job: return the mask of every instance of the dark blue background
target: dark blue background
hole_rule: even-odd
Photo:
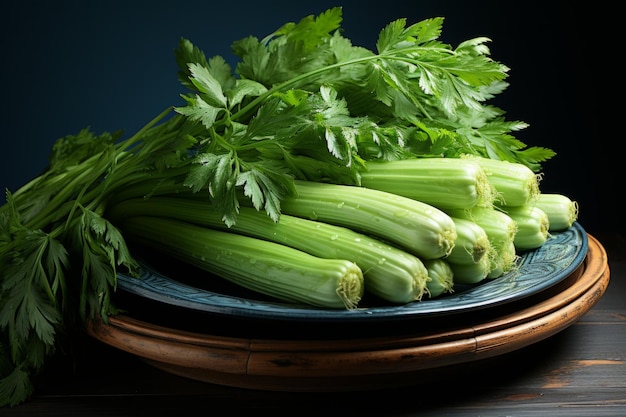
[[[124,1],[111,0],[90,2],[60,1],[56,2],[30,1],[14,3],[13,12],[4,12],[1,18],[2,59],[1,76],[2,84],[0,186],[14,191],[45,168],[51,147],[56,139],[88,127],[98,133],[123,129],[127,137],[168,106],[182,104],[179,94],[185,91],[178,82],[173,52],[180,37],[188,38],[209,56],[222,55],[228,62],[235,62],[229,48],[232,42],[249,35],[262,37],[288,21],[297,21],[308,14],[317,14],[333,6],[344,6],[344,35],[355,43],[372,49],[380,28],[396,18],[404,17],[411,23],[437,15],[445,18],[442,40],[453,45],[476,36],[489,36],[492,57],[510,67],[509,88],[494,103],[507,111],[507,119],[525,121],[531,126],[517,136],[530,146],[545,146],[555,150],[558,156],[544,165],[543,192],[562,192],[581,203],[580,223],[589,231],[593,232],[613,227],[605,208],[600,190],[593,182],[611,175],[607,164],[601,163],[600,142],[603,138],[599,98],[604,84],[588,80],[590,73],[595,81],[601,76],[597,67],[585,61],[591,55],[601,58],[595,48],[602,43],[602,30],[589,30],[603,25],[596,20],[615,13],[610,10],[565,8],[496,1],[371,1],[367,0],[303,1]]]

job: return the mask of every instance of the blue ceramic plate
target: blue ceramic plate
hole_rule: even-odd
[[[135,295],[182,308],[234,317],[312,322],[328,320],[342,322],[404,319],[426,317],[478,310],[498,306],[537,294],[564,280],[584,261],[588,247],[587,234],[580,224],[576,223],[568,230],[554,234],[541,248],[524,253],[521,257],[518,270],[492,280],[486,280],[475,286],[458,288],[450,295],[397,306],[376,306],[360,308],[353,310],[333,310],[269,301],[253,295],[240,296],[224,291],[210,290],[183,282],[183,277],[176,277],[171,272],[166,275],[147,263],[143,265],[144,271],[140,277],[134,278],[119,274],[118,279],[118,288]]]

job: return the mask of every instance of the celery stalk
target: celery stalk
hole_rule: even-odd
[[[465,210],[458,209],[445,211],[451,216],[465,219],[473,221],[484,229],[494,250],[493,256],[490,256],[491,260],[490,272],[487,277],[492,278],[499,276],[513,269],[516,265],[517,257],[515,252],[514,241],[517,230],[517,224],[510,216],[498,209],[493,207],[476,207]]]
[[[514,271],[517,267],[517,262],[519,258],[513,241],[508,243],[501,245],[498,249],[497,254],[494,258],[487,278],[493,279],[501,276],[506,273]]]
[[[495,199],[495,203],[501,206],[514,206],[531,205],[535,203],[540,193],[539,185],[540,177],[524,164],[476,156],[467,156],[463,158],[475,161],[483,168],[486,173],[488,180],[492,183],[496,190],[498,195]]]
[[[415,158],[406,160],[384,161],[371,161],[367,163],[367,170],[361,174],[361,184],[366,187],[393,193],[421,201],[439,208],[467,208],[475,206],[491,206],[494,202],[496,194],[495,187],[490,183],[484,169],[477,163],[468,159],[452,158]]]
[[[549,232],[556,231],[562,231],[571,227],[578,217],[579,206],[577,202],[562,194],[554,193],[541,193],[536,203],[536,206],[545,212],[549,220]]]
[[[468,264],[463,264],[448,262],[453,273],[453,282],[460,284],[475,284],[480,282],[487,278],[493,270],[495,266],[493,256],[485,256],[477,262]],[[498,255],[494,250],[493,255]]]
[[[505,212],[517,223],[517,232],[514,238],[514,243],[517,251],[522,251],[534,249],[541,247],[546,241],[549,236],[549,219],[546,213],[536,206],[520,206],[516,207],[508,207]]]
[[[379,237],[410,252],[423,259],[432,259],[448,255],[453,248],[457,235],[453,220],[440,209],[425,203],[391,193],[361,187],[301,181],[296,181],[297,197],[284,199],[282,203],[282,213],[350,228],[359,232]]]
[[[454,222],[443,210],[423,202],[391,193],[363,187],[297,180],[295,184],[297,196],[286,198],[281,202],[281,213],[349,228],[358,232],[380,238],[422,259],[433,259],[448,255],[454,246],[457,235]],[[145,198],[156,195],[171,195],[194,198],[205,201],[210,197],[205,193],[193,193],[168,182],[148,182],[123,191],[124,197],[116,200],[116,204],[126,199],[141,196]],[[242,204],[253,206],[249,200],[241,199]]]
[[[448,262],[441,258],[437,259],[424,260],[423,262],[427,269],[430,279],[427,284],[428,296],[430,298],[434,298],[447,293],[454,293],[454,288],[453,271]]]
[[[457,237],[455,245],[450,253],[445,259],[450,262],[462,264],[469,264],[478,263],[482,258],[490,253],[493,249],[488,236],[484,229],[472,220],[464,219],[456,217],[452,217],[456,227],[457,233]]]
[[[185,222],[157,217],[137,217],[124,218],[121,227],[128,240],[141,244],[207,271],[217,276],[254,291],[274,297],[279,300],[325,308],[346,309],[356,308],[364,293],[364,283],[361,269],[354,263],[348,260],[319,258],[287,246],[233,233],[215,230]]]

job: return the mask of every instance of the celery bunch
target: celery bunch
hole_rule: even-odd
[[[226,226],[216,211],[206,210],[206,201],[189,197],[160,197],[156,196],[146,199],[134,199],[126,200],[114,206],[109,213],[110,218],[117,219],[121,225],[128,219],[139,216],[150,216],[181,221],[210,229],[226,231],[288,246],[321,258],[351,260],[363,271],[365,291],[388,302],[395,304],[421,300],[427,289],[429,278],[428,272],[421,259],[382,240],[355,231],[349,228],[283,214],[277,222],[272,221],[269,217],[249,207],[241,207],[237,224],[230,227]],[[256,248],[263,246],[259,241],[258,246],[248,248],[250,255],[259,257]],[[162,240],[167,241],[169,233],[153,230],[152,235],[160,234]]]
[[[387,162],[428,158],[457,158],[466,154],[521,164],[536,172],[555,152],[542,147],[529,147],[512,136],[528,124],[504,119],[504,111],[486,103],[507,87],[507,67],[489,57],[488,38],[470,39],[454,47],[439,40],[444,18],[434,18],[408,25],[405,18],[391,22],[379,32],[375,52],[355,45],[341,34],[342,8],[334,8],[284,25],[260,40],[252,35],[231,44],[240,62],[232,69],[221,56],[208,57],[188,39],[181,40],[175,53],[181,83],[188,88],[183,105],[169,108],[128,139],[117,133],[94,134],[87,129],[59,139],[52,149],[49,167],[38,177],[14,192],[7,191],[7,203],[0,208],[0,365],[0,406],[15,405],[32,395],[31,377],[55,351],[62,335],[96,315],[105,319],[117,311],[111,299],[119,272],[135,275],[138,265],[126,242],[126,237],[153,239],[147,232],[146,222],[106,216],[115,206],[129,199],[196,194],[227,228],[236,226],[243,207],[252,207],[278,223],[284,210],[298,209],[297,198],[312,206],[297,215],[310,218],[328,214],[328,223],[348,220],[350,216],[334,217],[329,205],[352,207],[355,223],[335,226],[359,228],[359,233],[375,235],[389,246],[399,245],[413,256],[453,261],[458,230],[441,204],[441,193],[429,203],[417,200],[421,214],[410,215],[404,199],[427,198],[415,194],[401,195],[402,187],[386,192],[397,207],[369,211],[369,221],[358,221],[367,198],[355,205],[349,194],[369,183],[380,188],[381,169]],[[309,183],[347,186],[343,200],[333,194],[307,198],[305,189]],[[492,182],[505,204],[515,201],[501,183]],[[465,177],[462,188],[478,193],[479,183]],[[491,206],[483,201],[474,194],[466,196],[478,206]],[[178,230],[178,224],[160,220],[157,225]],[[393,233],[384,233],[394,219],[399,222]],[[183,248],[185,233],[175,233]],[[340,305],[351,307],[358,301],[354,298]],[[406,280],[401,286],[410,288],[413,284]],[[453,180],[442,175],[445,184]],[[413,223],[401,223],[414,216]]]

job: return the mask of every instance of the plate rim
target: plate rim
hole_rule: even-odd
[[[506,293],[476,301],[466,300],[478,291],[488,290],[508,281],[519,281],[519,274],[512,272],[491,280],[484,281],[479,284],[450,295],[398,305],[387,306],[361,307],[351,310],[324,309],[279,302],[261,301],[225,294],[221,294],[182,283],[155,270],[147,264],[142,263],[143,273],[140,277],[131,277],[122,273],[117,273],[117,288],[132,294],[152,300],[187,309],[232,317],[272,320],[311,322],[327,321],[342,322],[388,320],[399,320],[440,316],[476,311],[499,306],[541,293],[562,281],[581,265],[588,251],[588,237],[586,231],[577,221],[572,226],[564,231],[552,233],[550,239],[540,248],[521,254],[519,267],[531,265],[536,256],[548,251],[556,238],[565,234],[572,234],[578,244],[564,269],[555,273],[544,280],[538,280],[528,287],[511,293]],[[213,302],[206,302],[200,296],[206,296]]]

